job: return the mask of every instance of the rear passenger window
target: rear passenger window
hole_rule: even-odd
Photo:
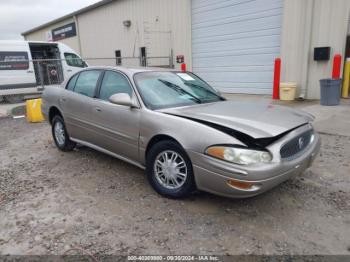
[[[129,94],[130,98],[132,95],[132,89],[126,77],[119,73],[110,71],[106,71],[101,85],[99,98],[103,100],[104,100],[108,101],[111,96],[115,94],[121,93],[125,93]]]
[[[76,75],[70,79],[69,83],[67,85],[66,89],[72,91],[73,91],[78,77],[80,75],[78,74]]]
[[[101,71],[95,70],[88,70],[90,71],[85,71],[80,73],[75,85],[74,92],[90,97],[94,97],[96,85],[100,75]]]

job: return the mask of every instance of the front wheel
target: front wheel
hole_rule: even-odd
[[[70,140],[70,139],[66,130],[63,118],[61,116],[57,115],[53,118],[52,123],[52,133],[56,146],[62,151],[72,151],[76,145],[76,143]]]
[[[183,148],[175,142],[171,141],[162,141],[153,146],[148,154],[146,172],[150,183],[156,192],[164,196],[171,198],[183,198],[193,192],[195,188],[194,176],[191,162]]]

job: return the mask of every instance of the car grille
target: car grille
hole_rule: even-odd
[[[282,159],[289,159],[289,160],[297,157],[301,155],[311,143],[314,134],[313,130],[309,130],[294,138],[281,147],[280,154]]]

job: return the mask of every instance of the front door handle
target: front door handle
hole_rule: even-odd
[[[30,70],[28,70],[27,73],[34,73],[34,71]]]
[[[72,70],[70,69],[68,69],[67,72],[72,72]]]
[[[102,111],[101,108],[97,107],[94,109],[98,112],[101,112]]]

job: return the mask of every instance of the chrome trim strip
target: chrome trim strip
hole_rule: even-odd
[[[129,163],[144,170],[146,167],[141,164],[127,158],[114,153],[105,149],[88,142],[83,141],[75,138],[70,137],[71,140],[75,142],[83,145],[96,150],[100,152],[104,153],[121,160]]]

